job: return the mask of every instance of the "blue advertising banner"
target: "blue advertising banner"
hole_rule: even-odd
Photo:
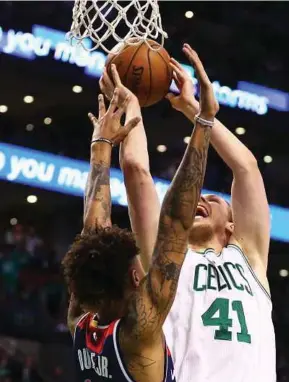
[[[39,25],[33,25],[31,33],[24,32],[11,29],[4,31],[0,25],[0,52],[9,55],[20,57],[27,60],[34,60],[40,57],[50,56],[55,60],[82,68],[85,74],[89,76],[100,77],[104,67],[107,56],[103,52],[99,51],[88,52],[78,45],[71,45],[66,39],[66,33],[62,31]],[[229,107],[253,112],[259,115],[263,115],[267,114],[269,108],[279,111],[288,111],[288,94],[275,89],[270,89],[263,86],[252,84],[242,81],[237,82],[235,89],[222,84],[217,80],[212,82],[216,97],[221,105]],[[198,81],[194,75],[194,70],[188,65],[183,65],[192,78],[195,85]],[[172,91],[179,92],[173,81],[171,88]],[[88,38],[85,42],[88,48],[91,46],[91,42]]]
[[[0,179],[12,182],[20,183],[57,192],[83,197],[89,168],[89,162],[72,159],[4,143],[0,143]],[[270,207],[271,212],[272,226],[271,235],[272,239],[289,242],[289,209],[280,207],[272,204]],[[122,172],[118,169],[111,169],[111,191],[112,203],[127,206],[127,201],[125,187]],[[158,178],[154,179],[157,192],[161,202],[169,186],[169,182]],[[229,201],[231,196],[204,189],[202,193],[213,193],[218,194]]]

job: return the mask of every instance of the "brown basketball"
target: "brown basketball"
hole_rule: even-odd
[[[170,57],[166,50],[162,47],[158,50],[153,50],[144,42],[137,45],[124,45],[118,54],[110,54],[107,59],[106,65],[109,76],[111,77],[111,63],[115,64],[123,84],[133,92],[137,96],[141,106],[150,106],[160,101],[168,93],[172,78],[172,70],[169,64]],[[159,44],[152,40],[148,40],[149,44],[155,49],[159,47]]]

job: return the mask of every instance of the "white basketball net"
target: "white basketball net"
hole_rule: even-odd
[[[167,34],[163,29],[157,0],[131,0],[129,3],[118,0],[111,0],[103,1],[95,0],[91,1],[83,0],[75,0],[73,11],[73,20],[68,37],[71,41],[75,39],[82,45],[85,50],[92,51],[100,47],[108,53],[112,52],[116,53],[115,49],[108,47],[112,38],[118,43],[126,43],[130,45],[135,45],[142,41],[146,41],[150,39],[157,41],[162,47]],[[91,38],[92,45],[88,46],[86,38]]]

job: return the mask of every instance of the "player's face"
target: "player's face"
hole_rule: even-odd
[[[222,198],[216,195],[202,195],[198,204],[197,208],[196,215],[193,226],[193,231],[197,228],[206,228],[213,232],[211,233],[223,232],[230,221],[231,217],[230,207],[226,201]]]

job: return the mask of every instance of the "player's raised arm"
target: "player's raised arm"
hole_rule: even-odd
[[[240,245],[249,259],[251,265],[262,281],[266,274],[268,259],[270,236],[270,212],[263,180],[256,159],[250,150],[220,122],[217,121],[212,132],[211,143],[220,156],[233,172],[233,179],[231,195],[234,229],[230,242]]]
[[[196,209],[199,199],[204,177],[212,123],[218,110],[218,105],[214,97],[212,86],[197,55],[195,54],[196,71],[200,81],[202,90],[201,103],[201,111],[182,161],[169,189],[166,195],[162,206],[156,244],[154,249],[152,263],[147,277],[143,280],[139,290],[131,300],[128,315],[124,321],[120,335],[120,345],[128,352],[133,346],[137,358],[138,352],[152,356],[155,345],[163,347],[162,326],[165,319],[173,302],[181,269],[187,250],[189,233],[194,220]]]
[[[120,165],[122,169],[127,193],[129,214],[132,229],[136,236],[137,245],[140,249],[142,263],[146,271],[148,271],[156,238],[158,224],[160,211],[160,205],[152,177],[150,173],[149,162],[149,157],[147,147],[147,140],[142,118],[139,123],[120,145]],[[110,98],[115,86],[119,89],[121,97],[129,97],[126,110],[126,121],[136,117],[141,118],[141,110],[138,100],[135,95],[126,88],[122,84],[117,71],[115,65],[111,65],[111,70],[114,81],[111,81],[105,69],[100,82],[101,91],[106,94],[107,98]]]
[[[267,267],[270,235],[270,216],[268,203],[262,177],[255,157],[222,123],[216,120],[214,127],[212,131],[211,142],[213,146],[220,156],[233,172],[234,179],[232,186],[232,204],[234,227],[234,231],[231,240],[236,242],[242,247],[255,271],[263,278],[265,272]],[[181,91],[180,96],[175,96],[171,94],[168,97],[174,108],[184,113],[189,119],[193,120],[199,108],[199,104],[192,95],[193,91],[192,82],[180,64],[172,59],[171,64],[175,71],[176,75],[176,81]],[[183,51],[190,60],[192,54],[192,50],[190,46],[185,43]]]
[[[117,110],[119,94],[119,90],[117,88],[106,113],[103,95],[99,95],[99,119],[90,113],[89,116],[94,128],[92,137],[90,163],[90,171],[88,177],[85,194],[85,205],[83,223],[83,233],[87,233],[99,226],[104,227],[111,226],[111,202],[109,177],[111,160],[111,154],[112,146],[120,143],[132,129],[140,122],[138,117],[129,119],[125,127],[121,128],[120,120],[125,111],[129,98],[125,98]]]
[[[98,131],[100,126],[99,122],[104,118],[106,111],[103,97],[100,93],[99,98],[99,120],[93,115],[89,113],[89,117],[93,125],[93,133],[90,154],[90,170],[88,176],[85,192],[85,200],[83,222],[83,233],[87,233],[99,226],[111,226],[111,205],[110,184],[109,177],[111,158],[112,144],[108,141],[96,141],[102,134]],[[108,123],[107,119],[104,123]]]
[[[116,89],[109,107],[106,112],[103,95],[99,95],[99,115],[98,119],[90,112],[89,117],[93,125],[93,134],[91,144],[90,170],[87,183],[86,192],[84,218],[82,235],[88,235],[93,232],[99,227],[107,227],[111,226],[111,206],[110,183],[110,171],[112,146],[120,143],[125,137],[139,122],[138,118],[131,119],[123,128],[119,122],[126,108],[127,99],[125,99],[121,107],[117,109],[118,99],[118,89]],[[74,332],[74,328],[82,312],[81,306],[71,292],[68,314],[68,325],[72,334]],[[66,263],[70,257],[68,252],[63,261],[64,269]]]

